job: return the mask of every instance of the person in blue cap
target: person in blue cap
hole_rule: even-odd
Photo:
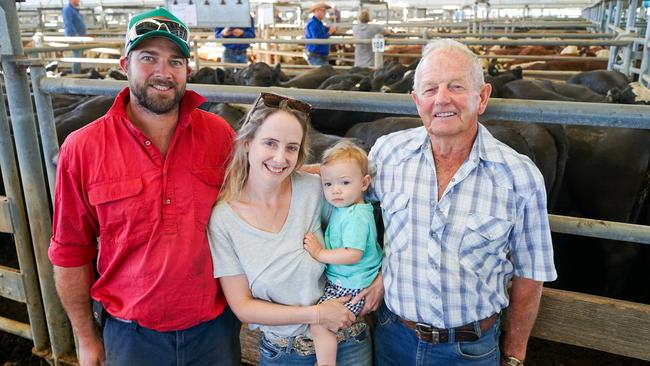
[[[227,43],[223,45],[224,48],[223,61],[227,63],[248,63],[247,54],[247,49],[251,46],[248,43],[236,44]],[[215,38],[255,38],[255,31],[253,17],[250,18],[251,23],[250,27],[215,27]]]
[[[191,70],[188,64],[190,34],[185,24],[165,9],[157,9],[133,16],[130,22],[120,66],[128,75],[128,87],[121,91],[107,114],[69,136],[61,148],[55,193],[53,233],[48,254],[53,265],[57,290],[78,340],[79,365],[241,365],[239,334],[241,324],[229,308],[218,282],[213,276],[213,267],[206,232],[212,206],[219,192],[225,169],[231,153],[235,133],[222,118],[197,108],[207,100],[195,92],[186,90],[186,79]],[[105,320],[102,335],[97,331],[92,317]],[[91,312],[91,299],[104,307]]]

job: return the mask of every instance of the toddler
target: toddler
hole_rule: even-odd
[[[382,253],[377,241],[377,234],[372,205],[364,202],[364,194],[369,187],[371,180],[368,170],[368,161],[366,153],[354,144],[346,141],[341,141],[324,152],[320,170],[324,195],[329,204],[325,203],[324,212],[331,208],[331,213],[325,235],[325,247],[311,233],[307,234],[304,241],[304,247],[314,259],[326,264],[327,281],[324,295],[320,298],[319,303],[335,298],[349,296],[353,299],[358,294],[374,280],[381,266]],[[321,325],[311,325],[310,330],[315,347],[318,365],[335,365],[336,361],[337,341],[336,334]],[[365,303],[364,299],[353,305],[350,300],[345,304],[348,309],[358,316]]]

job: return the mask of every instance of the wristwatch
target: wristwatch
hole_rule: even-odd
[[[523,361],[522,361],[517,358],[513,356],[507,356],[509,357],[504,357],[504,359],[505,365],[510,366],[523,366]]]

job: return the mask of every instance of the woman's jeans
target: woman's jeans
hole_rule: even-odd
[[[292,337],[290,337],[289,345],[285,348],[278,347],[262,336],[260,340],[260,355],[259,366],[287,365],[292,366],[313,366],[317,363],[315,354],[305,355],[298,354],[292,347]],[[364,331],[338,344],[337,357],[336,365],[341,366],[368,366],[372,365],[372,348],[370,336],[367,326]]]
[[[440,365],[449,366],[459,365],[478,366],[498,366],[500,361],[499,342],[499,321],[480,336],[479,340],[472,342],[460,342],[433,344],[419,339],[414,330],[408,328],[398,320],[397,316],[388,309],[384,303],[379,310],[378,321],[375,333],[375,365],[380,366],[387,366],[391,365],[400,366]]]

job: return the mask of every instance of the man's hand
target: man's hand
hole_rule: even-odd
[[[234,36],[239,37],[244,34],[244,32],[243,30],[239,28],[236,28],[232,30],[232,34],[234,34]]]
[[[330,26],[329,27],[328,32],[330,35],[336,32],[336,27],[332,25]]]
[[[368,287],[361,291],[358,295],[353,298],[352,303],[356,304],[365,297],[365,303],[363,308],[358,317],[362,317],[371,312],[377,310],[380,304],[383,299],[384,294],[383,281],[381,273],[378,273],[374,281]]]
[[[105,353],[103,343],[99,336],[96,335],[91,337],[87,337],[90,339],[79,339],[79,362],[80,366],[103,366],[105,363]]]
[[[303,247],[314,259],[319,260],[319,255],[323,248],[322,243],[315,237],[313,233],[307,233],[304,239],[304,243]]]

